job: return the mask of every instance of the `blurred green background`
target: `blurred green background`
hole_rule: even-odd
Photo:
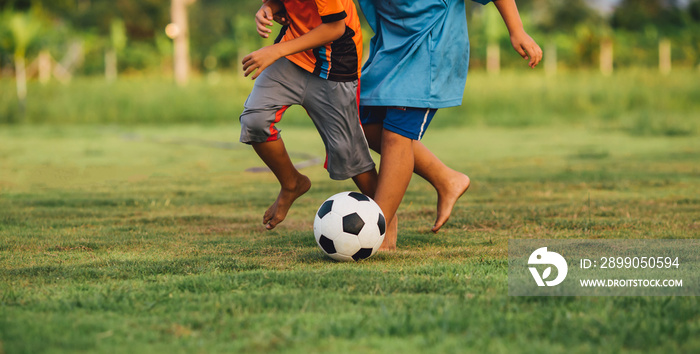
[[[337,264],[322,254],[311,234],[314,211],[330,195],[355,188],[350,181],[331,181],[320,163],[303,168],[315,186],[295,203],[284,223],[270,232],[259,221],[280,188],[272,173],[257,173],[263,164],[249,146],[238,143],[238,117],[254,82],[241,76],[240,57],[272,41],[257,37],[252,19],[260,0],[196,0],[185,7],[189,25],[189,76],[180,82],[175,76],[175,40],[166,35],[173,4],[191,0],[0,0],[0,353],[350,352],[559,352],[700,352],[700,315],[697,297],[508,297],[507,292],[507,241],[514,238],[571,239],[700,238],[700,218],[700,0],[517,0],[527,30],[546,51],[543,63],[532,71],[513,49],[495,7],[467,3],[471,45],[471,67],[462,106],[440,110],[423,142],[448,165],[471,176],[474,182],[438,235],[431,233],[437,197],[431,184],[414,177],[401,207],[398,251],[381,253],[360,264]],[[294,162],[323,161],[324,147],[302,107],[291,107],[280,124]],[[372,36],[365,25],[365,42]]]
[[[558,46],[558,66],[573,69],[597,67],[601,40],[611,40],[614,45],[615,66],[656,68],[658,61],[658,42],[665,38],[671,41],[674,66],[693,67],[700,64],[700,0],[693,0],[516,0],[528,32],[544,47]],[[118,49],[118,70],[133,74],[166,74],[172,59],[171,43],[164,30],[171,21],[171,0],[1,0],[0,59],[4,76],[12,71],[13,54],[17,44],[17,34],[12,25],[14,17],[22,16],[30,33],[25,54],[30,61],[42,50],[48,50],[56,60],[61,61],[74,43],[81,43],[84,59],[75,72],[80,75],[101,75],[104,71],[104,53],[115,46],[115,36],[125,35],[126,45]],[[239,57],[266,43],[255,33],[253,15],[260,1],[225,0],[197,0],[188,6],[192,67],[202,75],[212,71],[238,71]],[[510,50],[506,32],[492,6],[482,6],[468,1],[467,15],[470,25],[470,37],[473,43],[472,68],[484,68],[487,41],[497,41],[502,48]],[[520,65],[520,57],[502,54],[502,65],[506,67]],[[370,29],[366,26],[365,40],[369,40]]]
[[[261,38],[255,33],[253,16],[259,1],[185,0],[1,0],[0,5],[0,123],[96,123],[100,124],[223,123],[234,122],[253,83],[242,77],[239,61],[242,56],[273,41]],[[700,0],[517,0],[527,30],[545,50],[545,60],[539,68],[527,74],[522,59],[511,49],[506,30],[494,7],[468,2],[468,17],[472,47],[469,79],[464,104],[451,119],[443,118],[436,125],[482,124],[504,126],[516,126],[574,122],[621,128],[639,133],[695,134],[700,90],[696,84],[700,71]],[[174,86],[174,41],[166,35],[166,28],[172,21],[173,3],[183,2],[189,25],[189,72],[186,81]],[[288,124],[310,125],[299,111],[289,114]],[[500,49],[495,68],[488,64],[488,47]],[[365,42],[371,37],[371,28],[364,26]],[[500,104],[507,94],[508,105]]]

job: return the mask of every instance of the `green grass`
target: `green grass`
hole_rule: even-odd
[[[452,128],[458,126],[482,126],[503,127],[548,126],[554,124],[573,124],[589,128],[617,130],[640,136],[692,136],[700,133],[700,85],[696,85],[700,77],[700,70],[678,69],[665,77],[652,70],[621,70],[606,78],[596,71],[561,72],[555,76],[547,77],[543,70],[529,70],[505,71],[494,77],[476,69],[470,73],[462,107],[444,110],[441,118],[432,123],[432,128]],[[14,96],[14,81],[6,79],[0,81],[0,123],[101,124],[129,125],[175,123],[193,123],[202,125],[235,124],[252,87],[252,81],[230,73],[217,76],[194,78],[187,88],[178,88],[169,80],[161,78],[128,77],[111,84],[99,78],[77,78],[68,85],[52,82],[46,85],[30,82],[26,109],[23,114]],[[286,125],[312,127],[311,123],[302,109],[293,109],[284,116]]]
[[[325,198],[339,191],[354,189],[351,182],[332,182],[319,164],[302,170],[312,178],[312,190],[297,201],[284,222],[275,231],[265,231],[259,221],[279,189],[272,174],[245,172],[262,164],[250,148],[237,143],[237,124],[162,126],[4,126],[0,134],[0,353],[71,352],[430,352],[696,352],[700,350],[700,305],[696,297],[610,297],[532,298],[507,296],[507,239],[520,238],[700,238],[700,144],[695,136],[635,135],[624,131],[572,125],[511,129],[478,125],[429,130],[424,142],[449,165],[472,176],[473,186],[456,208],[447,226],[437,235],[430,233],[437,196],[426,182],[414,177],[400,210],[399,251],[379,254],[357,264],[336,263],[322,255],[312,236],[313,213]],[[323,156],[323,148],[315,131],[294,125],[284,130],[286,145],[297,161]],[[439,112],[436,122],[449,115]]]

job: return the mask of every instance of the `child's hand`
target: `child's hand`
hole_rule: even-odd
[[[268,38],[270,33],[272,32],[271,28],[267,28],[272,26],[273,14],[273,10],[268,4],[264,3],[261,7],[257,12],[255,16],[255,20],[258,34],[264,38]]]
[[[274,13],[273,16],[274,21],[284,26],[290,24],[290,22],[287,17],[287,13],[283,11],[279,11],[281,12]]]
[[[272,31],[269,27],[273,26],[272,20],[283,25],[289,24],[289,22],[286,13],[283,8],[280,9],[272,6],[276,5],[279,6],[279,4],[265,1],[263,1],[263,4],[257,12],[255,16],[255,20],[258,34],[264,38],[268,38]]]
[[[543,56],[543,52],[539,46],[526,32],[523,31],[510,36],[512,47],[525,59],[529,59],[529,64],[528,64],[531,68],[535,68],[541,60]]]
[[[275,45],[264,47],[245,56],[242,61],[244,74],[247,77],[257,69],[256,73],[251,78],[254,80],[260,75],[262,71],[281,57]]]

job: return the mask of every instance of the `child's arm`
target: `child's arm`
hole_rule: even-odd
[[[286,14],[284,5],[278,0],[264,0],[263,4],[256,14],[255,19],[257,31],[261,37],[268,38],[273,29],[269,28],[273,25],[272,21],[274,20],[279,23],[285,25],[287,22]]]
[[[512,46],[524,59],[529,59],[529,65],[532,69],[541,61],[543,54],[541,49],[537,43],[525,32],[517,7],[514,0],[494,0],[493,2],[501,15],[506,25],[509,32]]]
[[[345,33],[345,19],[336,21],[327,23],[323,23],[305,34],[292,40],[280,42],[273,45],[267,46],[249,54],[243,58],[242,62],[246,77],[255,71],[251,79],[256,79],[263,70],[280,58],[306,50],[316,48],[338,39]]]

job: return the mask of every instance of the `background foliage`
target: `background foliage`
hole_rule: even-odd
[[[331,181],[320,164],[303,169],[315,183],[311,191],[297,201],[283,225],[268,233],[258,221],[279,191],[273,174],[246,172],[263,165],[249,146],[237,142],[237,117],[253,83],[239,75],[238,57],[267,43],[255,34],[252,17],[259,0],[199,0],[190,7],[191,51],[195,76],[185,88],[174,85],[172,78],[172,43],[163,30],[170,21],[170,0],[0,0],[0,353],[151,352],[357,352],[698,352],[700,348],[700,314],[696,297],[513,298],[507,296],[507,239],[518,238],[700,238],[700,140],[699,42],[700,0],[622,0],[609,12],[593,6],[603,0],[518,0],[527,29],[546,49],[557,45],[560,70],[554,76],[540,68],[528,71],[514,52],[492,6],[469,5],[472,62],[463,106],[440,110],[423,142],[448,165],[471,176],[474,183],[438,236],[428,231],[434,217],[436,198],[431,185],[414,177],[400,210],[399,252],[378,254],[361,264],[338,264],[322,256],[310,232],[313,213],[327,196],[353,188],[351,181]],[[284,117],[285,141],[295,162],[325,155],[322,143],[302,108],[292,106]],[[41,51],[66,64],[78,47],[83,55],[69,82],[41,81],[31,69]],[[15,77],[17,52],[25,56],[29,69],[26,102],[18,103]],[[613,41],[616,71],[607,77],[597,70],[600,41]],[[484,71],[487,41],[497,41],[503,51],[499,76]],[[673,43],[673,70],[663,76],[657,68],[659,41],[665,37]],[[118,55],[119,80],[105,80],[105,56],[112,50]]]
[[[596,5],[601,1],[585,0],[558,1],[554,0],[518,0],[518,5],[529,32],[543,44],[557,44],[560,65],[573,68],[596,66],[600,40],[609,38],[614,42],[616,66],[653,66],[658,63],[658,39],[669,38],[673,45],[674,65],[695,66],[700,62],[700,0],[632,0],[610,1],[617,6],[603,11]],[[7,20],[13,13],[28,13],[41,27],[40,34],[32,41],[27,54],[31,60],[41,49],[48,49],[57,60],[63,57],[70,43],[82,42],[84,53],[84,62],[77,72],[81,74],[100,74],[104,69],[103,54],[110,45],[110,30],[114,20],[124,21],[128,43],[120,55],[119,68],[131,72],[169,72],[171,44],[163,29],[170,21],[170,0],[0,0],[0,9],[3,19],[0,23],[0,63],[6,72],[11,70],[13,52],[15,44],[8,32]],[[253,14],[260,4],[256,1],[199,0],[190,6],[189,16],[191,36],[191,51],[194,68],[201,72],[223,69],[237,69],[238,57],[266,44],[254,31]],[[470,35],[473,43],[472,66],[477,67],[483,66],[487,27],[485,14],[494,8],[469,2]],[[520,63],[518,56],[501,56],[505,67]],[[502,35],[499,42],[504,49],[510,48],[507,36]]]

